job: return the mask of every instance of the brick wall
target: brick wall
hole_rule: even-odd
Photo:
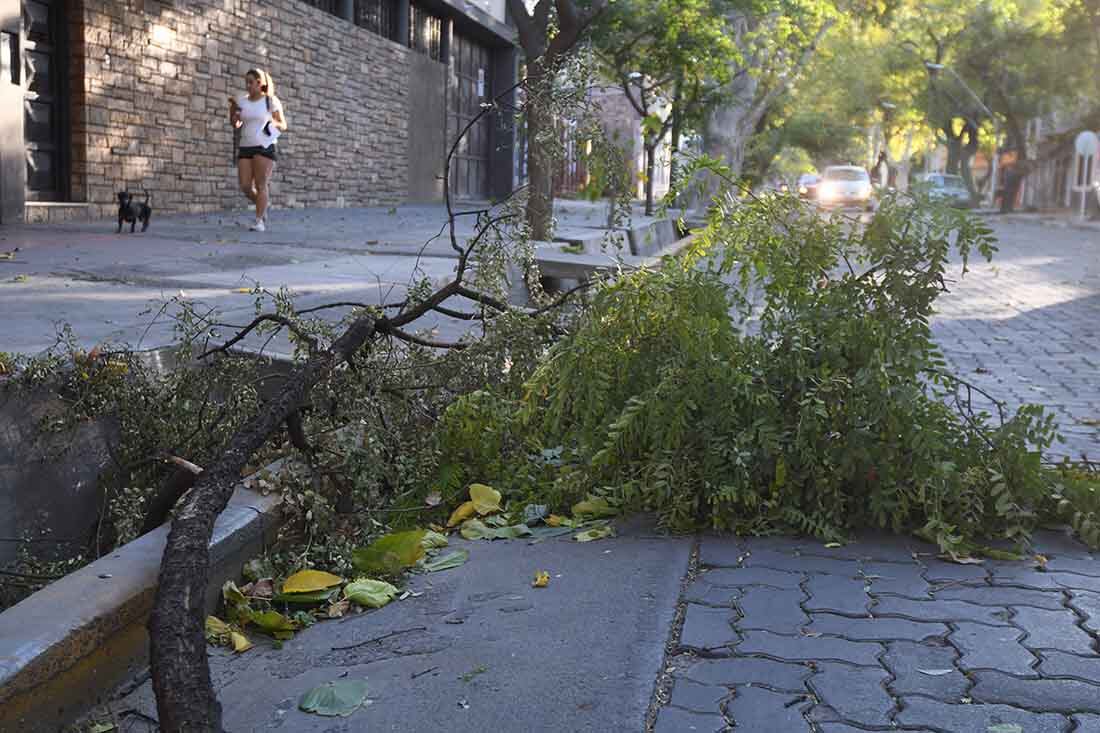
[[[70,4],[70,35],[73,51],[73,197],[95,204],[98,215],[113,216],[117,190],[151,191],[158,212],[199,212],[246,206],[247,201],[238,190],[226,96],[244,92],[243,77],[248,68],[259,66],[272,73],[290,128],[279,140],[280,158],[271,187],[276,207],[394,204],[404,199],[407,191],[409,50],[297,0],[178,0],[160,3],[153,0],[78,0]]]

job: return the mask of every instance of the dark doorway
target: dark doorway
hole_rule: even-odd
[[[447,122],[448,149],[460,133],[481,110],[481,103],[491,97],[492,83],[491,50],[455,32],[451,45],[450,86],[448,91]],[[473,199],[487,198],[488,194],[489,161],[492,126],[492,115],[485,115],[468,131],[459,146],[455,158],[451,163],[451,192],[456,198]]]
[[[26,44],[23,56],[25,73],[24,109],[24,135],[26,147],[26,193],[28,201],[62,201],[68,199],[68,60],[65,33],[64,0],[23,0],[24,37]]]
[[[25,190],[24,177],[25,173],[21,73],[22,17],[20,0],[0,0],[0,223],[5,224],[21,221],[23,217]]]

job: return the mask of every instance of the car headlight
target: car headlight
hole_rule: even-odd
[[[824,184],[819,187],[818,192],[819,197],[823,199],[828,199],[835,198],[836,194],[836,188],[832,185],[828,184]]]
[[[799,188],[799,193],[801,194],[805,194],[808,192],[808,188],[804,185],[800,185]]]

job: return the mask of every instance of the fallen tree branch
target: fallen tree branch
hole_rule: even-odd
[[[318,345],[315,338],[302,332],[289,318],[275,314],[263,314],[258,316],[249,324],[242,329],[232,338],[220,346],[205,351],[196,358],[200,360],[216,353],[228,353],[230,348],[241,341],[250,333],[264,322],[271,322],[279,324],[285,327],[309,345],[311,353],[317,350]]]

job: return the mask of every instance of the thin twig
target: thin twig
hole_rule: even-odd
[[[0,575],[10,577],[34,581],[51,581],[59,579],[64,576],[56,575],[38,575],[5,570],[0,570]]]
[[[427,631],[426,627],[421,626],[395,631],[360,642],[351,645],[343,646],[335,646],[330,649],[333,651],[354,649],[370,643],[377,642],[401,634],[417,631]]]
[[[311,352],[317,350],[317,342],[315,338],[300,331],[296,324],[286,317],[274,314],[263,314],[258,316],[249,324],[242,329],[232,338],[220,346],[206,351],[197,357],[200,360],[215,353],[227,353],[232,346],[241,341],[252,331],[264,322],[271,322],[279,324],[285,327],[308,344]]]

